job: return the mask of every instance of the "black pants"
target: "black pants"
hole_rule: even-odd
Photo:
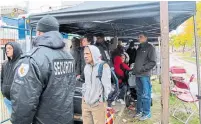
[[[119,88],[120,92],[118,99],[123,99],[123,101],[126,94],[127,89],[127,85],[126,84],[122,82],[123,83],[119,84]]]

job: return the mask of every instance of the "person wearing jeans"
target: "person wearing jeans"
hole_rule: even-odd
[[[9,100],[5,97],[4,96],[4,101],[5,105],[7,108],[9,114],[11,115],[12,111],[12,104],[10,100]]]
[[[137,118],[139,118],[139,120],[145,120],[151,118],[151,113],[150,109],[151,105],[151,90],[152,88],[150,78],[151,74],[151,70],[153,69],[156,64],[156,54],[155,49],[152,45],[147,42],[147,34],[143,32],[141,34],[140,32],[138,39],[140,43],[139,48],[138,46],[137,52],[134,69],[133,72],[136,76],[137,94],[137,112],[135,116]]]
[[[150,113],[151,99],[151,85],[150,78],[149,76],[146,76],[142,77],[136,77],[137,87],[137,113],[143,112],[146,116],[147,115]],[[147,104],[144,104],[145,103]]]

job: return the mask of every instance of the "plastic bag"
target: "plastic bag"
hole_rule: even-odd
[[[136,76],[131,73],[133,72],[129,72],[129,77],[128,81],[129,87],[136,87]]]

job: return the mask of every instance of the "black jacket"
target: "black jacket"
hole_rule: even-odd
[[[151,71],[154,67],[156,64],[156,53],[155,49],[152,45],[147,42],[140,44],[138,49],[137,50],[136,58],[135,61],[134,70],[133,70],[134,72],[137,77],[144,76],[149,76],[151,75]]]
[[[102,56],[102,60],[106,62],[111,66],[112,65],[111,62],[110,55],[109,46],[106,42],[105,44],[105,40],[103,43],[96,43],[95,46],[97,46],[99,49]]]
[[[14,68],[16,64],[20,58],[20,57],[22,53],[22,51],[20,47],[20,44],[19,44],[15,42],[10,42],[6,44],[5,47],[5,49],[7,45],[11,45],[13,48],[13,57],[11,60],[8,56],[8,60],[4,63],[2,64],[1,77],[1,89],[3,96],[10,100],[10,91],[13,80],[15,73]]]
[[[34,47],[31,52],[23,56],[19,62],[13,84],[11,88],[11,96],[12,106],[13,112],[11,116],[11,120],[12,124],[69,124],[73,123],[73,100],[75,83],[75,79],[74,60],[71,54],[63,49],[65,45],[62,37],[60,33],[56,31],[50,31],[41,36],[37,37],[33,43]]]
[[[81,78],[84,79],[84,68],[86,64],[84,58],[84,47],[80,47],[76,52],[76,56],[75,54],[76,58],[75,60],[76,62],[76,75],[81,75]]]
[[[128,48],[126,52],[128,53],[130,59],[129,60],[129,65],[132,65],[130,64],[135,63],[136,55],[136,49],[134,48]]]

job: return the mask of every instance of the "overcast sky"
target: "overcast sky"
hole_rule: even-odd
[[[4,0],[4,2],[0,2],[0,6],[19,6],[23,7],[26,6],[26,2],[24,1],[29,1],[29,11],[32,12],[37,11],[41,11],[42,9],[42,11],[50,6],[54,8],[54,7],[58,7],[61,6],[62,1],[67,1],[64,3],[68,6],[74,5],[84,2],[82,1],[76,1],[60,0]]]
[[[0,2],[0,6],[8,6],[13,5],[22,6],[22,7],[26,6],[26,2],[24,1],[29,1],[29,12],[31,13],[35,13],[45,11],[47,10],[49,6],[54,7],[52,8],[61,6],[62,1],[67,1],[64,3],[68,6],[74,5],[84,2],[84,0],[80,1],[74,0],[75,1],[61,0],[4,0],[4,2]],[[177,33],[181,33],[183,30],[183,26],[179,26],[176,30],[172,32],[173,34]]]

